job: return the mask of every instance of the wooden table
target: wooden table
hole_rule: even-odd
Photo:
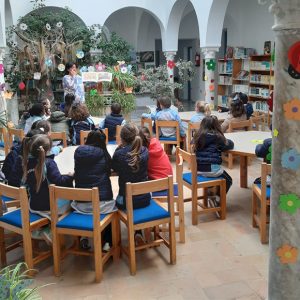
[[[233,141],[234,143],[234,149],[228,151],[228,153],[232,153],[232,154],[240,156],[240,187],[244,188],[248,188],[248,168],[247,157],[256,157],[255,150],[256,146],[264,140],[272,137],[271,132],[253,131],[244,131],[242,132],[225,133],[225,137]]]
[[[55,162],[56,162],[61,173],[62,174],[74,173],[74,153],[78,146],[70,146],[66,148],[63,149],[65,150],[55,157]],[[108,144],[107,149],[109,153],[112,157],[118,145],[114,145]]]
[[[187,111],[185,112],[179,112],[179,115],[182,121],[187,122],[191,121],[189,120],[197,113],[194,111]],[[219,121],[223,122],[228,116],[229,115],[228,112],[226,112],[220,113],[216,111],[212,111],[211,114],[217,117]]]

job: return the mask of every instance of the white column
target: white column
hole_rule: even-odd
[[[169,77],[170,82],[174,83],[174,73],[175,63],[174,59],[176,54],[176,51],[166,51],[164,52],[167,62],[167,66]]]
[[[4,75],[4,71],[2,73],[2,70],[4,70],[4,65],[3,64],[5,56],[5,49],[4,47],[0,47],[0,66],[1,70],[0,75],[0,85],[5,84]],[[4,97],[4,91],[0,91],[0,111],[2,111],[7,110],[6,101],[6,99]]]
[[[275,43],[275,82],[273,120],[272,161],[272,181],[270,239],[269,282],[268,300],[300,300],[300,294],[300,179],[300,140],[299,136],[300,128],[300,71],[299,66],[300,48],[299,44],[300,38],[300,0],[273,0],[269,11],[275,15],[275,24],[273,28],[276,34]],[[268,1],[259,1],[263,3]]]
[[[205,59],[205,65],[202,67],[205,68],[205,102],[209,104],[210,104],[211,108],[214,108],[215,100],[215,94],[216,96],[215,89],[216,84],[215,81],[215,70],[217,69],[216,54],[219,50],[219,48],[217,47],[203,47],[201,49]]]

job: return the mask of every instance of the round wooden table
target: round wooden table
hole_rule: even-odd
[[[253,131],[243,131],[241,132],[225,133],[225,137],[233,141],[234,143],[234,148],[226,152],[231,153],[240,157],[240,187],[244,188],[248,188],[248,168],[247,157],[256,157],[255,149],[258,144],[262,144],[264,140],[272,137],[271,132]]]
[[[189,120],[197,113],[194,111],[187,111],[185,112],[179,112],[179,115],[182,121],[187,122],[191,121]],[[212,115],[216,116],[220,122],[223,122],[228,116],[229,115],[228,112],[219,113],[218,111],[212,111],[211,114]]]

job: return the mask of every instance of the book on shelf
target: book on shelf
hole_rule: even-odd
[[[225,95],[218,95],[218,106],[225,107],[227,107],[228,103],[228,100],[229,96]]]
[[[270,95],[270,90],[265,88],[255,87],[250,87],[249,90],[249,96],[255,97],[259,97],[263,98],[268,99]]]
[[[237,75],[235,79],[238,80],[250,81],[249,80],[249,72],[245,70],[241,70]]]
[[[271,76],[269,75],[253,74],[251,74],[250,79],[250,83],[266,84],[266,85],[270,84],[271,78]]]
[[[220,75],[219,76],[219,80],[218,84],[223,85],[231,85],[232,83],[232,78],[228,76]]]
[[[271,62],[269,61],[251,61],[250,64],[250,69],[254,71],[270,71],[271,69]]]
[[[234,85],[233,86],[233,93],[241,93],[248,94],[249,92],[249,86],[247,85],[240,84],[236,84]]]
[[[229,61],[219,62],[219,68],[218,66],[219,72],[219,74],[232,74],[233,66],[232,60],[227,60]]]
[[[255,101],[253,107],[254,111],[265,112],[266,114],[269,110],[269,107],[266,101]]]

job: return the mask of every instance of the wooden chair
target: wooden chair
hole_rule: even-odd
[[[19,201],[20,205],[20,209],[13,210],[7,213],[3,214],[2,209],[2,204],[0,207],[0,243],[1,263],[3,267],[7,263],[6,256],[7,252],[16,248],[23,244],[24,256],[25,263],[27,264],[29,269],[33,269],[35,265],[52,255],[52,250],[40,252],[35,256],[34,255],[32,239],[31,235],[32,231],[40,229],[40,228],[49,224],[49,220],[36,214],[29,212],[29,202],[26,189],[25,187],[17,188],[0,183],[0,196],[5,196],[14,200],[12,201]],[[8,230],[22,236],[22,240],[9,245],[5,246],[4,230]]]
[[[147,127],[149,130],[151,138],[153,134],[153,130],[152,126],[154,125],[152,125],[153,123],[152,119],[146,118],[141,118],[141,127]]]
[[[264,131],[265,129],[265,115],[264,113],[258,114],[260,113],[256,114],[250,118],[251,122],[252,122],[252,126],[256,125],[254,126],[256,127],[252,127],[254,130],[259,131]]]
[[[188,125],[187,140],[187,146],[188,152],[192,153],[193,147],[194,146],[190,143],[192,142],[195,131],[199,130],[200,126],[200,123],[190,123],[189,121]]]
[[[135,252],[144,249],[151,247],[155,247],[163,243],[169,248],[170,256],[170,264],[176,264],[176,246],[175,235],[174,212],[173,185],[173,177],[169,176],[168,178],[138,183],[126,183],[126,211],[119,210],[119,216],[121,221],[126,225],[128,233],[128,247],[120,247],[129,258],[130,270],[131,275],[136,275],[136,261]],[[152,192],[159,191],[167,189],[168,193],[167,199],[168,205],[168,209],[166,210],[153,199],[150,200],[150,205],[144,208],[137,209],[133,209],[132,196]],[[139,246],[135,246],[134,234],[136,230],[142,230],[147,228],[156,227],[164,224],[168,224],[169,232],[169,238],[168,240],[163,236],[159,232],[155,231],[154,240],[153,242],[149,242]]]
[[[9,149],[12,147],[13,143],[15,137],[18,137],[19,141],[22,141],[25,136],[24,131],[23,129],[8,128],[7,130],[8,134],[8,145]]]
[[[120,138],[121,131],[123,126],[121,125],[117,125],[116,130],[116,144],[119,145],[121,144],[121,136]]]
[[[62,141],[63,145],[63,148],[66,148],[67,146],[67,139],[66,132],[51,132],[50,139],[51,137],[52,141],[57,140]]]
[[[242,121],[230,122],[228,131],[226,132],[231,132],[239,130],[240,131],[249,131],[253,129],[251,120],[244,120]],[[228,163],[228,168],[231,169],[233,168],[233,164],[234,156],[232,153],[227,153],[229,154],[224,154],[222,155],[222,159]]]
[[[191,200],[192,202],[192,224],[197,226],[198,222],[198,215],[207,213],[218,212],[220,213],[220,219],[223,220],[226,218],[226,183],[225,179],[221,177],[211,178],[202,176],[197,174],[197,165],[196,158],[195,154],[189,153],[177,147],[176,152],[176,161],[177,159],[176,171],[178,186],[181,194],[183,195],[183,186],[184,186],[191,190],[192,196]],[[219,187],[220,191],[220,207],[208,207],[207,190],[209,188],[216,188]],[[183,163],[186,162],[190,167],[190,172],[183,173]],[[198,196],[198,189],[200,188],[204,190],[203,196]],[[202,209],[198,211],[198,205]]]
[[[80,145],[84,145],[88,135],[91,131],[85,131],[81,130],[80,133]],[[101,130],[104,131],[104,132],[106,136],[106,144],[108,144],[108,130],[109,129],[105,128]]]
[[[260,237],[261,243],[268,243],[267,232],[267,225],[269,222],[267,214],[269,210],[270,206],[271,191],[271,187],[266,184],[267,175],[271,174],[271,164],[262,163],[261,168],[261,184],[253,184],[252,189],[252,223],[253,227],[258,227],[260,232]],[[258,208],[258,203],[260,204]]]
[[[3,146],[2,144],[5,154],[6,157],[10,150],[8,139],[8,135],[7,131],[5,127],[1,127],[3,128],[0,128],[0,136],[2,136]]]
[[[102,215],[100,213],[99,202],[99,195],[98,188],[88,189],[83,189],[59,187],[53,185],[49,185],[50,193],[51,219],[51,226],[53,238],[53,247],[54,269],[55,276],[60,276],[61,259],[65,257],[69,253],[77,255],[94,256],[95,271],[96,275],[95,278],[96,282],[101,282],[103,270],[103,265],[108,261],[110,257],[113,257],[114,261],[118,259],[120,254],[119,247],[119,227],[118,214],[115,212],[110,214]],[[67,213],[60,217],[58,217],[57,199],[63,199],[71,201],[75,199],[79,201],[92,202],[93,208],[93,214],[89,215],[72,212]],[[106,253],[102,253],[101,232],[111,224],[112,228],[112,248]],[[79,237],[83,237],[93,238],[94,252],[79,249]],[[65,235],[77,237],[74,244],[71,247],[62,249],[63,239]]]

